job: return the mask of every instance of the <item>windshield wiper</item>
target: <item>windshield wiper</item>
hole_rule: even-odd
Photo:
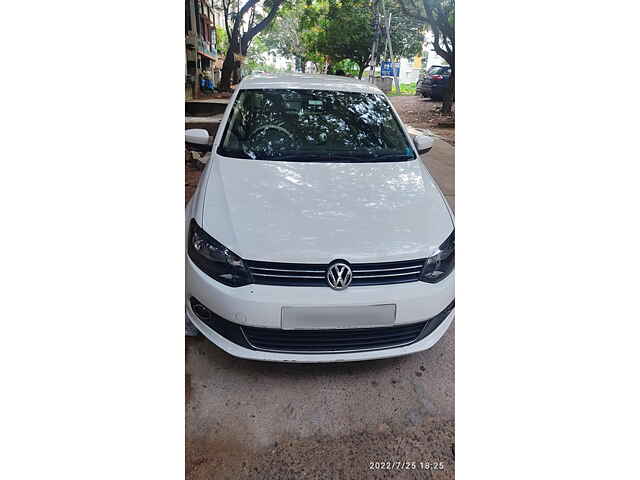
[[[414,159],[413,155],[409,155],[402,153],[396,153],[378,154],[371,152],[365,152],[361,153],[330,153],[331,160],[334,161],[368,163],[390,161],[400,161]]]
[[[299,153],[292,153],[294,154],[281,155],[263,159],[269,161],[298,161],[302,162],[311,161],[331,161],[331,157],[330,154]]]
[[[269,157],[262,160],[277,161],[289,161],[312,162],[360,162],[367,161],[372,156],[368,154],[349,154],[326,152],[328,153],[316,153],[298,152],[285,155]]]
[[[369,160],[370,155],[366,153],[359,153],[361,154],[355,153],[331,153],[330,156],[332,161],[355,162],[361,163]]]
[[[414,155],[411,155],[403,153],[389,153],[385,154],[378,154],[374,156],[372,161],[402,161],[406,160],[415,159]]]

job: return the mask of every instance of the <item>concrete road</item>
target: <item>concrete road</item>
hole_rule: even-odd
[[[188,479],[248,478],[263,479],[279,478],[284,479],[314,478],[333,479],[392,478],[427,478],[448,479],[454,476],[454,324],[431,350],[406,357],[377,361],[327,365],[275,364],[246,361],[229,356],[202,337],[186,338],[186,464]],[[423,157],[453,208],[455,202],[454,185],[454,148],[438,139],[431,152]],[[375,470],[376,462],[417,462],[415,470]],[[420,462],[430,462],[429,470],[421,468]]]

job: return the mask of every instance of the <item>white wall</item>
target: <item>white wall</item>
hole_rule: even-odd
[[[295,70],[295,61],[291,60],[276,54],[274,58],[273,53],[268,53],[263,55],[264,62],[269,65],[284,71],[288,71],[290,66],[292,71]]]
[[[414,83],[417,81],[420,69],[414,68],[413,63],[409,61],[410,59],[405,58],[401,58],[400,64],[399,81],[401,83]]]

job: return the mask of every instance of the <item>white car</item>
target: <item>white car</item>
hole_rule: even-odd
[[[372,85],[349,78],[321,75],[263,75],[247,77],[236,89],[213,142],[204,130],[187,130],[187,143],[213,146],[197,190],[186,208],[186,316],[204,336],[233,356],[264,361],[314,362],[354,361],[398,356],[426,350],[436,343],[454,320],[454,216],[441,192],[419,156],[431,149],[432,138],[424,135],[411,138],[384,94]]]

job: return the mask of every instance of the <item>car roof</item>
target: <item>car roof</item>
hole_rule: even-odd
[[[351,92],[381,94],[381,90],[368,82],[348,77],[330,75],[314,74],[292,74],[267,73],[261,74],[251,75],[242,80],[238,89],[299,89],[322,90]]]

